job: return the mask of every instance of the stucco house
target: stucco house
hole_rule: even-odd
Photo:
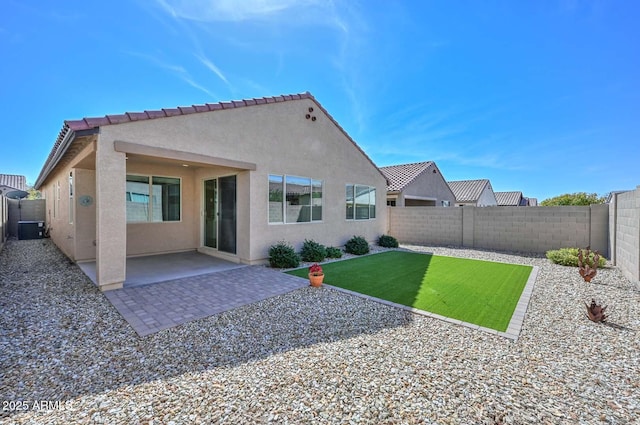
[[[456,206],[463,206],[468,205],[480,207],[491,206],[497,206],[497,201],[489,179],[478,179],[476,180],[448,181],[448,183],[456,198]]]
[[[105,116],[65,122],[36,182],[47,202],[47,224],[52,240],[74,261],[96,261],[96,280],[102,290],[121,288],[125,279],[127,257],[195,250],[239,263],[254,264],[266,261],[269,247],[282,239],[299,247],[306,237],[326,245],[341,246],[353,235],[361,235],[372,241],[385,231],[387,223],[386,178],[370,159],[310,93],[299,94]]]
[[[433,160],[422,162],[380,167],[389,182],[387,189],[387,205],[400,207],[419,206],[453,206],[455,202],[455,196]]]

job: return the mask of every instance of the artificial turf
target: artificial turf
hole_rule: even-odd
[[[324,282],[328,284],[463,321],[500,331],[506,330],[532,269],[528,266],[397,251],[386,252],[322,265],[325,276]],[[308,270],[304,268],[287,272],[296,276],[308,277]]]

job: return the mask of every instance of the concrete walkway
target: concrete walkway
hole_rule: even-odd
[[[188,322],[209,316],[244,305],[256,302],[307,286],[309,281],[261,266],[246,266],[237,268],[162,282],[149,285],[128,287],[103,293],[140,336],[144,336]]]

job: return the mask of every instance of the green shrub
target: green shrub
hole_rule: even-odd
[[[393,248],[397,248],[399,245],[397,239],[392,236],[388,235],[381,235],[378,240],[378,245],[382,247]]]
[[[334,247],[329,247],[326,249],[327,253],[327,257],[330,258],[341,258],[343,254],[341,249]]]
[[[546,257],[554,263],[560,265],[578,267],[578,258],[579,248],[562,248],[557,250],[551,250],[546,252]],[[599,267],[603,267],[606,263],[606,259],[600,256],[599,263]],[[589,257],[590,265],[593,265],[593,253],[592,251]]]
[[[300,254],[302,261],[309,262],[323,262],[327,255],[327,251],[325,246],[314,241],[305,239],[302,249]]]
[[[369,245],[367,241],[363,237],[359,236],[355,236],[349,240],[345,245],[345,252],[356,255],[361,255],[365,254],[369,252]]]
[[[271,246],[269,250],[269,262],[271,267],[276,268],[294,268],[299,266],[300,262],[300,257],[295,251],[293,247],[284,241],[283,241]]]

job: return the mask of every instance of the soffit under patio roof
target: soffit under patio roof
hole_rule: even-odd
[[[188,152],[133,143],[121,141],[114,141],[114,148],[116,151],[126,153],[130,159],[139,160],[146,162],[151,162],[161,164],[178,164],[192,166],[217,166],[231,168],[241,170],[256,170],[256,163],[233,160]]]

